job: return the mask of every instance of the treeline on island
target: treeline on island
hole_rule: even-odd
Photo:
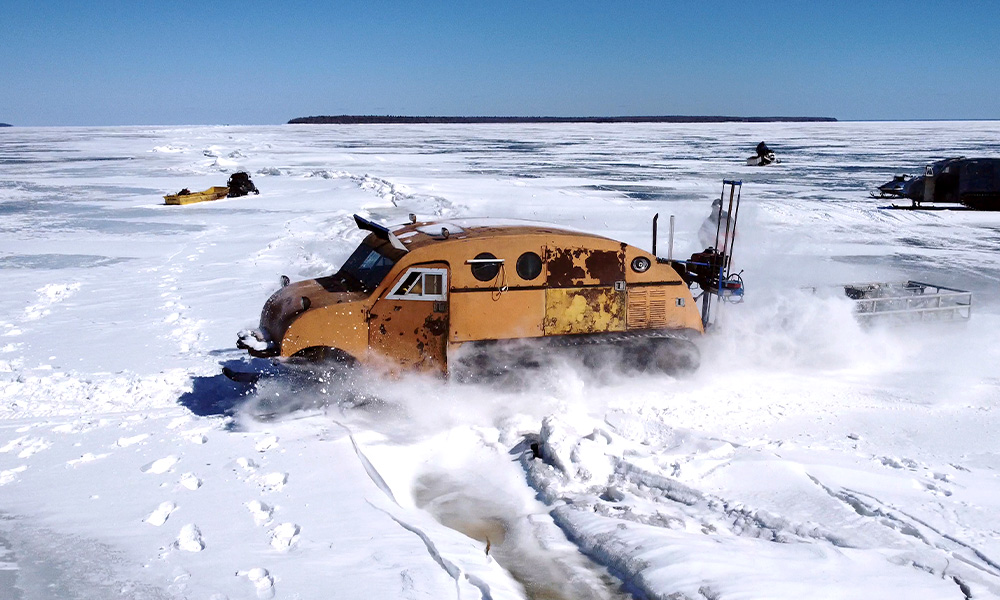
[[[339,115],[335,116],[315,116],[295,118],[288,121],[288,124],[429,124],[452,123],[457,124],[480,123],[709,123],[742,122],[756,123],[771,122],[836,122],[837,118],[827,117],[785,117],[781,116],[759,117],[717,116],[622,116],[600,117],[522,117],[512,116],[474,117],[446,116]]]
[[[10,127],[13,125],[6,123],[0,123],[0,127]]]

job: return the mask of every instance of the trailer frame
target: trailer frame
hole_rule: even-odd
[[[896,282],[872,282],[845,284],[837,287],[843,288],[844,293],[854,305],[855,316],[863,323],[868,324],[880,323],[901,324],[932,322],[967,321],[971,319],[972,307],[972,292],[941,285],[912,280]]]

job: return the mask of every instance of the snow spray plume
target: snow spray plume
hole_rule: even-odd
[[[239,411],[240,416],[258,421],[298,417],[317,411],[336,411],[362,427],[378,430],[388,435],[424,437],[460,425],[496,426],[512,418],[536,421],[553,412],[572,412],[602,414],[611,395],[603,392],[621,386],[639,373],[627,366],[627,356],[621,349],[596,347],[547,349],[542,352],[531,344],[516,344],[518,351],[490,354],[484,361],[490,363],[476,375],[468,371],[456,373],[450,380],[433,375],[411,373],[394,377],[376,369],[325,369],[319,366],[303,368],[260,381]],[[511,356],[534,358],[508,362]],[[525,349],[532,351],[527,356],[519,352]]]
[[[852,304],[845,298],[823,298],[806,291],[776,292],[762,291],[751,296],[739,307],[718,311],[718,322],[704,340],[702,376],[723,370],[763,368],[773,372],[783,372],[803,370],[891,369],[913,351],[884,330],[863,327],[854,317]]]
[[[961,322],[917,323],[902,325],[877,324],[863,325],[856,318],[853,303],[838,294],[822,297],[809,291],[765,292],[750,296],[740,307],[720,311],[718,325],[705,339],[698,378],[711,378],[727,373],[746,373],[836,375],[838,380],[865,379],[912,390],[917,389],[928,397],[963,393],[990,376],[984,366],[1000,361],[1000,350],[990,338],[999,319],[990,315],[975,315],[975,328]],[[915,380],[925,382],[914,387]]]
[[[256,420],[273,420],[302,415],[309,412],[365,407],[370,410],[382,408],[374,391],[375,382],[368,373],[361,369],[348,369],[318,365],[300,365],[286,370],[276,376],[260,380],[248,394],[247,400],[241,405],[238,412],[239,416]]]

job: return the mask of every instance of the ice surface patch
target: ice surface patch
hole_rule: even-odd
[[[288,481],[288,474],[280,472],[273,472],[265,475],[260,478],[259,481],[263,491],[268,492],[273,492],[280,491]]]
[[[187,424],[193,419],[187,415],[182,417],[177,417],[173,419],[167,424],[166,428],[172,430]]]
[[[8,453],[22,445],[22,443],[29,437],[23,436],[9,441],[7,443],[0,447],[0,453]]]
[[[256,525],[260,526],[265,524],[270,521],[273,513],[273,508],[262,502],[255,500],[245,503],[252,516]]]
[[[122,448],[131,446],[135,444],[139,443],[148,438],[152,434],[144,433],[129,437],[123,437],[118,439],[116,443],[117,446]]]
[[[52,443],[43,438],[38,438],[27,436],[21,436],[10,441],[0,448],[0,453],[8,453],[18,449],[18,458],[27,458],[38,452],[50,448]]]
[[[110,456],[110,453],[106,453],[96,454],[88,452],[78,458],[67,461],[67,466],[72,467],[96,461]]]
[[[186,149],[182,147],[173,145],[164,145],[160,146],[157,146],[151,149],[149,152],[156,153],[180,153],[185,151]]]
[[[404,184],[397,184],[385,179],[367,174],[359,176],[343,171],[314,170],[306,177],[320,177],[326,179],[350,179],[362,189],[373,193],[382,200],[390,203],[394,207],[400,207],[425,214],[430,214],[436,216],[445,216],[453,213],[454,205],[448,200],[441,197],[414,193],[410,187]]]
[[[336,171],[332,172],[325,170],[314,170],[305,176],[311,178],[316,177],[324,179],[349,178],[353,177],[351,174],[345,171]]]
[[[143,377],[127,373],[115,375],[101,373],[79,376],[61,371],[46,374],[42,376],[26,374],[7,380],[0,378],[0,397],[7,400],[0,403],[0,419],[55,415],[80,415],[126,411],[138,411],[176,406],[176,398],[190,382],[190,375],[182,369],[172,369],[164,373]]]
[[[41,438],[34,438],[22,444],[22,448],[17,456],[22,459],[31,457],[33,455],[39,452],[47,449],[51,447],[52,443],[45,439]]]
[[[40,319],[51,313],[51,306],[65,300],[77,292],[81,286],[80,282],[70,284],[50,284],[37,289],[38,299],[35,304],[26,308],[23,315],[23,320],[28,321],[32,321]]]
[[[213,160],[202,164],[207,168],[224,171],[234,170],[240,167],[240,163],[236,159],[245,158],[245,155],[238,149],[227,152],[219,146],[213,145],[203,150],[202,155]]]
[[[208,165],[210,168],[214,168],[221,171],[228,171],[240,168],[240,164],[238,161],[220,157],[217,158]]]
[[[299,526],[293,523],[283,523],[275,527],[271,532],[271,538],[270,545],[275,549],[281,551],[287,551],[298,539],[300,530]]]
[[[193,491],[198,489],[202,486],[202,481],[192,473],[188,472],[183,474],[179,480],[179,484],[186,489]]]
[[[278,438],[275,436],[269,436],[255,443],[255,449],[259,452],[264,452],[273,448],[277,447],[278,443]]]
[[[170,455],[156,460],[143,466],[140,470],[144,473],[162,474],[170,471],[179,460],[179,458],[173,455]]]
[[[144,519],[145,522],[158,527],[163,525],[168,519],[170,514],[175,511],[177,507],[173,502],[166,501],[162,503],[151,513]]]
[[[246,576],[253,585],[258,598],[263,599],[268,599],[274,597],[273,579],[265,568],[254,568],[247,571],[238,571],[237,576]]]
[[[197,429],[191,429],[180,433],[180,436],[194,444],[202,445],[208,442],[208,438],[206,434],[209,430],[208,428],[199,428]]]
[[[23,472],[28,468],[25,464],[11,469],[0,471],[0,486],[9,484],[15,480],[17,475]]]
[[[179,549],[190,552],[199,552],[205,548],[201,532],[197,525],[193,524],[186,524],[181,530],[175,543]]]

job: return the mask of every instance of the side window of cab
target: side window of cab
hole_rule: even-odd
[[[386,298],[391,299],[421,300],[428,301],[445,301],[447,296],[447,270],[436,268],[411,268],[404,275]]]

